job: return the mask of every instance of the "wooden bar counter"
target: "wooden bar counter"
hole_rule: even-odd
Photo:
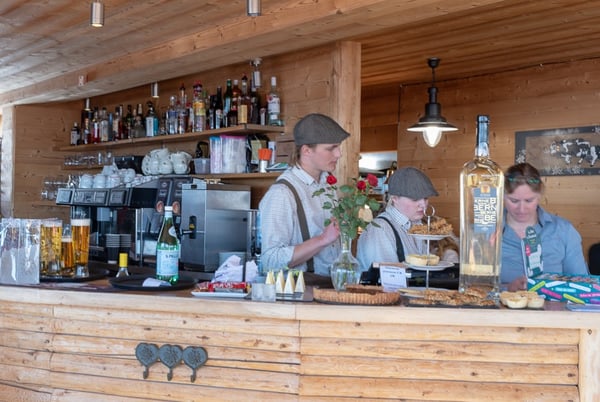
[[[0,349],[0,399],[4,401],[199,401],[220,400],[243,401],[336,401],[353,399],[387,401],[575,401],[592,402],[600,400],[600,314],[566,312],[558,302],[556,311],[534,311],[530,310],[422,308],[399,306],[355,306],[297,302],[262,303],[245,300],[195,298],[189,291],[152,293],[115,290],[103,280],[85,288],[0,286]],[[150,366],[148,378],[143,378],[144,368],[136,358],[135,351],[139,343],[204,347],[209,359],[198,371],[196,382],[191,382],[191,369],[182,363],[174,367],[172,380],[167,380],[168,368],[160,362]]]

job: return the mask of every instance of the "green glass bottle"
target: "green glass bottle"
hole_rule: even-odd
[[[177,283],[179,276],[179,268],[180,244],[173,221],[173,214],[171,206],[165,206],[164,218],[157,243],[156,264],[156,278],[173,284]]]

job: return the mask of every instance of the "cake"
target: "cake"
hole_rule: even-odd
[[[439,256],[433,254],[425,255],[413,254],[409,254],[405,256],[405,262],[408,264],[418,266],[434,266],[438,265],[440,260]]]

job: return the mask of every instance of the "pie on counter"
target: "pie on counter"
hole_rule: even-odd
[[[339,292],[333,289],[323,289],[316,287],[313,290],[313,294],[314,300],[325,303],[340,304],[365,305],[390,305],[398,303],[401,295],[397,292],[384,292],[382,287],[378,286],[356,285],[346,285],[346,291]]]

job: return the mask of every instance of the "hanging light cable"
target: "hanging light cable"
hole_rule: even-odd
[[[441,115],[441,104],[437,103],[437,88],[435,85],[435,68],[439,65],[440,59],[438,58],[428,58],[428,64],[432,71],[432,85],[428,88],[429,97],[429,101],[425,106],[425,115],[415,124],[407,129],[408,131],[415,132],[422,132],[424,140],[429,147],[435,147],[440,141],[443,132],[449,132],[459,130],[454,126],[447,122],[445,118]]]
[[[254,17],[262,15],[261,14],[261,0],[247,0],[247,15],[250,16]]]
[[[104,24],[104,5],[100,1],[96,0],[91,3],[90,25],[94,27],[102,27]]]

